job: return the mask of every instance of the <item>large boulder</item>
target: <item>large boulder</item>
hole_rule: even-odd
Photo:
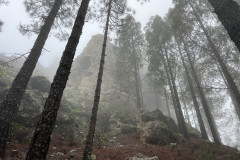
[[[138,124],[138,128],[140,136],[141,141],[144,143],[148,143],[158,145],[168,145],[168,144],[177,142],[177,137],[175,136],[177,131],[177,127],[173,119],[169,117],[167,117],[159,110],[155,110],[155,111],[144,113],[146,114],[141,115],[141,123]]]
[[[177,126],[172,118],[170,117],[165,116],[161,111],[157,109],[157,110],[150,112],[148,112],[142,115],[141,117],[141,121],[143,122],[158,121],[165,123],[169,129],[171,129],[173,131],[177,131]]]
[[[157,121],[142,122],[138,124],[138,128],[140,133],[140,140],[144,143],[148,143],[158,145],[167,145],[171,143],[175,143],[177,140],[176,136],[174,135],[173,131],[171,131],[165,123],[161,122],[156,120]]]

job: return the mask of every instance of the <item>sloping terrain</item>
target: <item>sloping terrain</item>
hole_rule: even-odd
[[[153,157],[155,156],[159,158],[159,160],[209,160],[240,160],[240,152],[233,148],[226,146],[219,146],[209,142],[199,139],[192,139],[188,141],[184,141],[178,142],[176,147],[170,147],[169,145],[163,146],[159,146],[148,144],[142,144],[137,136],[136,132],[125,134],[121,134],[115,138],[115,144],[108,142],[99,149],[96,145],[93,151],[93,155],[95,155],[97,160],[124,160],[129,157],[139,157],[144,156]],[[67,159],[78,160],[82,158],[84,146],[75,144],[72,146],[70,146],[70,142],[65,140],[60,136],[55,136],[52,141],[50,147],[49,153],[47,159],[52,160],[62,160]],[[19,144],[9,143],[7,151],[7,159],[24,159],[25,154],[29,146],[25,144]]]

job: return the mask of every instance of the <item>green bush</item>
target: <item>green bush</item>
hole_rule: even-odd
[[[107,134],[106,133],[102,133],[98,131],[96,131],[95,134],[95,139],[94,137],[95,142],[99,149],[100,147],[101,149],[101,145],[102,146],[106,143],[108,139],[107,138]]]

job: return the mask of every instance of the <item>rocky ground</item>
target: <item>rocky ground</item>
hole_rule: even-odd
[[[142,144],[137,136],[136,132],[126,134],[122,134],[110,140],[104,145],[100,149],[96,146],[94,147],[93,154],[93,160],[96,156],[96,160],[198,160],[240,160],[240,152],[233,148],[225,146],[219,146],[209,142],[199,139],[192,139],[188,141],[182,140],[175,145],[169,146],[170,145],[161,146],[146,144]],[[62,139],[61,137],[55,136],[52,140],[47,158],[49,160],[80,160],[82,157],[84,145],[70,145],[70,142]],[[7,160],[13,160],[24,159],[24,157],[28,148],[28,144],[21,144],[9,143],[7,147]]]

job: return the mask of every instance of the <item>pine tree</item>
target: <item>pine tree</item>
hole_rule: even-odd
[[[90,0],[82,0],[82,2],[77,15],[72,32],[70,36],[64,51],[58,68],[50,89],[48,97],[45,104],[43,112],[39,121],[37,125],[27,154],[26,160],[39,159],[46,159],[46,157],[48,150],[51,136],[55,121],[56,121],[57,114],[60,104],[64,89],[66,85],[70,72],[72,63],[80,37],[82,33],[83,26],[85,22],[85,19],[89,3]]]
[[[100,3],[104,4],[104,8],[99,9],[102,10],[101,14],[105,12],[107,13],[106,20],[104,36],[104,39],[102,49],[101,57],[98,75],[96,88],[95,93],[94,100],[90,122],[89,128],[86,140],[86,144],[85,149],[83,155],[83,160],[89,160],[92,152],[92,148],[95,131],[95,128],[97,120],[97,113],[99,105],[101,89],[102,80],[104,68],[106,47],[107,43],[108,31],[110,29],[114,29],[114,26],[111,26],[110,23],[111,17],[113,21],[114,20],[111,24],[118,25],[118,21],[119,21],[121,16],[125,13],[126,7],[126,0],[102,0],[104,1],[100,1]],[[107,11],[105,10],[107,7]]]
[[[5,156],[5,152],[6,142],[9,135],[11,125],[13,118],[15,118],[16,117],[21,100],[25,92],[27,85],[32,74],[34,70],[38,60],[40,56],[44,45],[47,39],[55,18],[59,10],[62,3],[62,0],[55,0],[55,2],[50,12],[43,25],[30,53],[28,57],[21,68],[19,72],[13,81],[12,85],[9,90],[7,94],[0,107],[0,158]]]
[[[179,45],[179,42],[177,42],[179,52],[182,62],[184,69],[187,79],[191,94],[194,105],[195,110],[197,115],[198,121],[200,127],[202,138],[207,139],[208,139],[208,137],[204,124],[203,119],[201,114],[199,105],[197,99],[195,92],[193,83],[189,73],[188,68],[185,61],[184,57],[182,53],[182,50]]]
[[[31,17],[31,21],[29,23],[25,24],[20,24],[19,26],[19,30],[23,35],[27,35],[29,37],[33,35],[34,34],[39,34],[41,27],[45,20],[47,16],[47,14],[51,9],[53,5],[55,0],[42,1],[36,0],[24,0],[24,3],[27,14]],[[77,14],[78,2],[82,0],[63,0],[62,4],[57,14],[54,22],[52,26],[52,29],[50,35],[54,35],[57,38],[61,40],[66,40],[69,36],[68,29],[72,27],[75,18]]]
[[[189,1],[191,3],[189,3],[193,10],[193,13],[202,29],[205,35],[211,49],[214,54],[214,55],[218,62],[224,76],[227,82],[229,87],[230,87],[231,93],[235,98],[236,99],[238,104],[237,106],[235,105],[236,112],[238,115],[238,117],[240,117],[239,112],[240,114],[240,108],[237,107],[240,107],[240,93],[238,88],[232,77],[231,73],[229,71],[217,48],[213,41],[204,25],[201,20],[197,12],[197,11],[191,2]]]
[[[137,107],[138,109],[142,109],[141,86],[141,81],[139,71],[142,65],[142,57],[141,53],[144,51],[142,51],[143,41],[143,37],[141,31],[141,27],[140,23],[136,22],[134,18],[132,16],[128,15],[123,21],[123,23],[120,30],[117,34],[116,43],[116,52],[115,54],[118,67],[116,71],[119,72],[115,74],[120,74],[119,77],[127,78],[127,82],[126,83],[131,86],[135,85],[135,93]],[[133,88],[128,87],[128,90],[132,90]]]
[[[175,80],[173,73],[173,69],[172,64],[170,60],[169,54],[168,52],[170,44],[169,45],[172,36],[170,30],[168,29],[169,27],[165,21],[160,17],[156,16],[152,18],[151,19],[146,28],[146,34],[147,46],[148,50],[147,53],[150,58],[153,62],[157,59],[160,59],[161,61],[157,63],[163,64],[163,69],[165,70],[165,74],[167,75],[168,82],[171,90],[173,101],[175,111],[178,122],[179,131],[186,137],[184,138],[189,138],[189,136],[186,125],[183,115],[180,102],[179,99],[176,85]],[[155,66],[157,70],[160,66]],[[150,62],[151,65],[151,61]]]
[[[183,41],[184,47],[184,49],[187,54],[188,59],[192,73],[192,75],[194,79],[197,86],[198,90],[202,103],[202,105],[203,107],[208,120],[209,125],[211,130],[214,141],[217,144],[221,144],[221,140],[218,132],[216,124],[211,112],[209,104],[205,95],[203,91],[195,70],[194,67],[191,57],[191,55],[189,51],[188,50],[187,46]]]
[[[240,7],[238,3],[233,0],[208,0],[214,9],[214,13],[218,14],[217,15],[219,20],[220,20],[227,31],[230,37],[240,51],[240,27],[239,29],[240,23]]]

